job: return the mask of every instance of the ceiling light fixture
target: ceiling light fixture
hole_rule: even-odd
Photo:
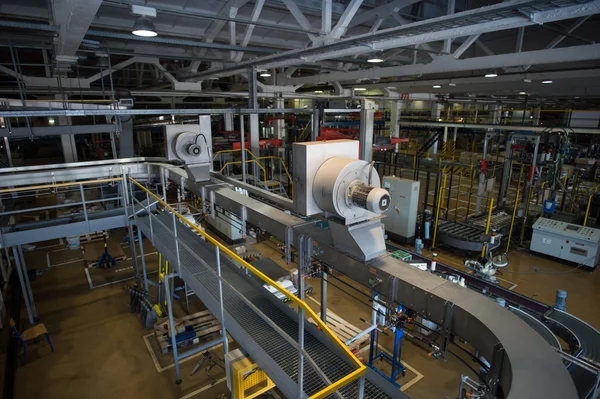
[[[520,95],[527,95],[527,93],[523,91],[519,92]]]
[[[494,78],[498,76],[497,73],[493,72],[491,73],[485,74],[484,77],[487,78]]]
[[[448,86],[455,87],[456,85],[457,84],[451,81],[448,83]]]
[[[551,84],[554,82],[551,80],[543,80],[542,83],[545,84]]]
[[[262,71],[264,72],[260,72],[260,76],[263,77],[271,77],[271,74],[267,71]]]
[[[384,62],[384,59],[377,55],[377,53],[373,53],[367,60],[367,62],[372,63],[379,63]]]
[[[368,89],[360,87],[356,87],[355,89],[354,87],[354,91],[365,91]]]
[[[526,78],[525,77],[523,81],[526,83],[531,83],[532,81],[530,79]]]
[[[434,89],[438,89],[442,87],[439,85],[434,85],[432,86]]]
[[[324,92],[321,90],[315,90],[314,93],[317,94],[321,94]]]
[[[133,26],[132,33],[134,35],[144,37],[153,37],[157,36],[156,28],[152,22],[149,18],[144,16],[138,17]]]

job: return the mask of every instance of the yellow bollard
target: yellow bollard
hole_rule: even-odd
[[[587,206],[585,216],[583,225],[586,226],[589,213],[591,205],[593,194],[593,193],[589,195],[588,203]]]
[[[434,231],[432,243],[432,247],[430,248],[434,249],[437,235],[439,217],[441,204],[441,201],[443,197],[443,192],[446,186],[447,175],[444,175],[443,184],[439,191],[438,195],[437,206],[435,221]]]
[[[513,230],[516,213],[518,202],[519,195],[520,193],[518,189],[515,198],[515,204],[514,202],[512,217],[511,222],[508,239],[506,248],[505,252],[508,253],[512,236],[512,232]]]
[[[489,230],[491,221],[491,217],[492,213],[494,198],[492,197],[489,202],[488,215],[486,225],[485,235],[487,236],[489,234]],[[481,258],[482,257],[486,256],[485,255],[486,244],[484,243],[482,246]]]

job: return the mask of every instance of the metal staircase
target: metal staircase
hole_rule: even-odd
[[[299,314],[264,288],[262,284],[271,280],[230,252],[223,256],[228,250],[204,233],[205,241],[199,237],[180,220],[180,216],[171,209],[172,213],[136,213],[135,223],[147,237],[151,239],[157,250],[173,265],[179,265],[178,274],[214,315],[221,319],[221,303],[223,308],[223,322],[227,330],[267,374],[287,397],[303,397],[384,398],[407,397],[398,390],[396,394],[375,377],[360,377],[366,373],[366,367],[360,363],[320,320],[319,329],[299,318]],[[314,319],[318,318],[305,303],[293,296],[293,301]],[[219,280],[219,270],[222,278],[222,302]],[[302,382],[302,390],[297,389],[299,377]]]

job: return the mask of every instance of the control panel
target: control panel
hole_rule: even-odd
[[[600,252],[598,248],[600,244],[600,229],[593,228],[545,218],[539,218],[534,224],[530,250],[542,253],[589,267],[594,268],[598,262]]]

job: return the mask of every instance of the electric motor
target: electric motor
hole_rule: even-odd
[[[378,214],[385,212],[389,206],[390,202],[390,197],[388,192],[384,189],[378,188],[360,183],[357,183],[350,187],[350,194],[353,204],[362,208]]]

